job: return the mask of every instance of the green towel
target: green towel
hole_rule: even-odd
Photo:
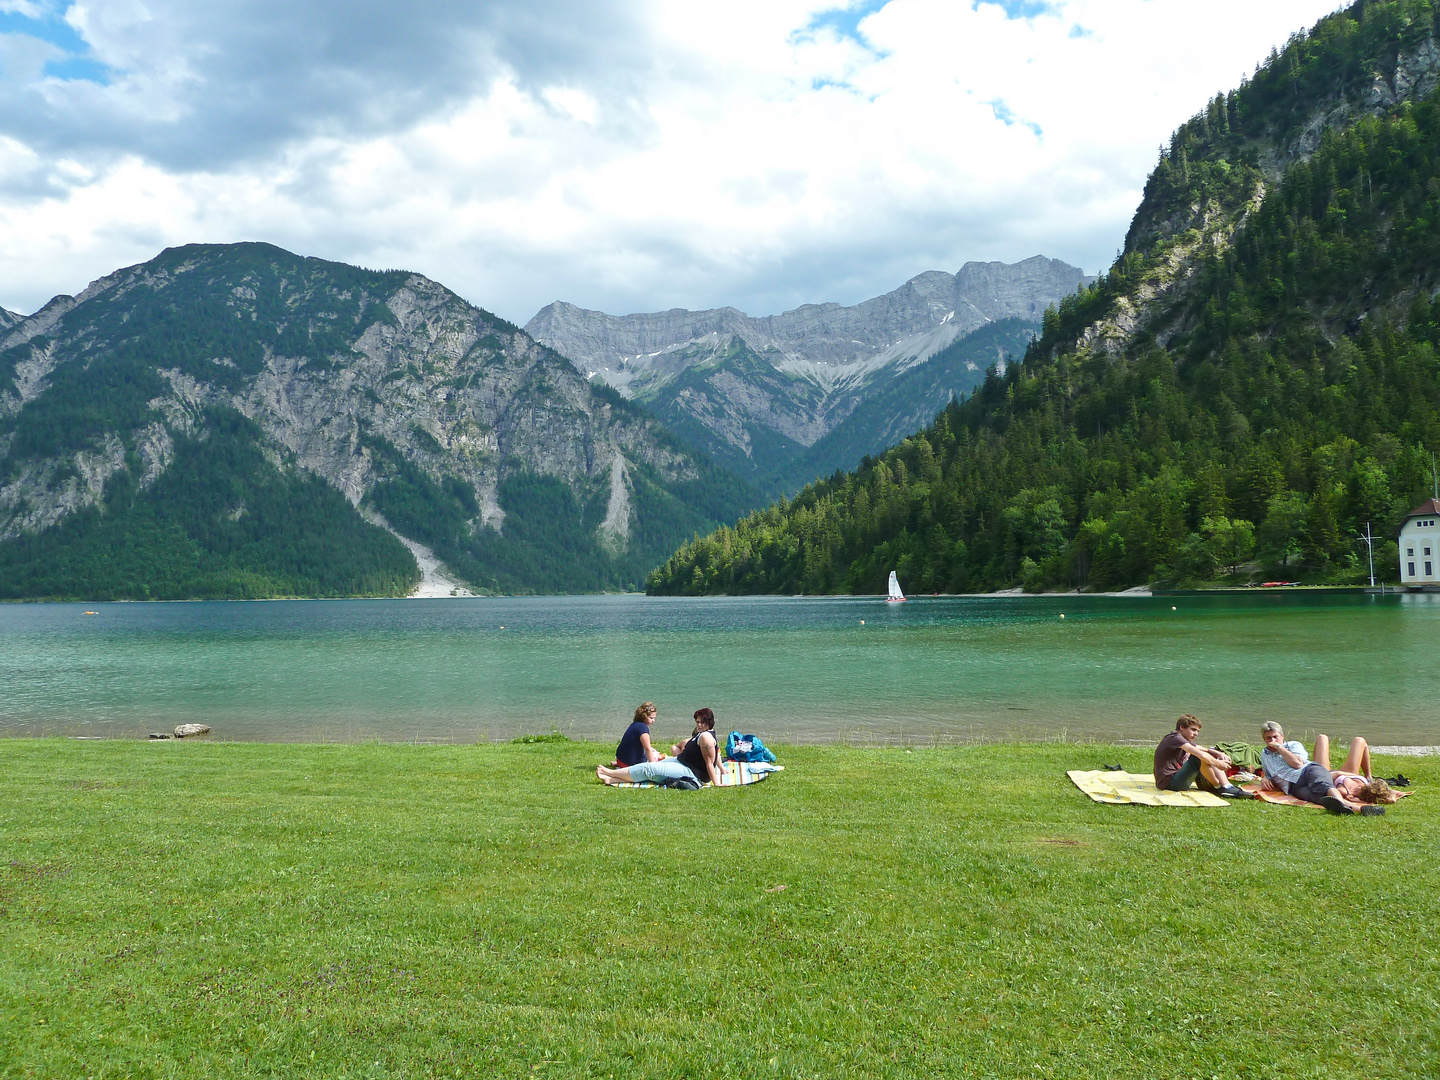
[[[1262,766],[1261,747],[1245,742],[1222,742],[1216,744],[1214,748],[1228,755],[1237,767],[1252,772],[1259,773]]]

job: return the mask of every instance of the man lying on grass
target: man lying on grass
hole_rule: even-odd
[[[1163,737],[1155,752],[1153,776],[1158,790],[1179,791],[1188,790],[1193,784],[1204,790],[1229,798],[1251,798],[1249,793],[1229,783],[1227,772],[1231,765],[1229,756],[1217,750],[1203,748],[1195,743],[1203,723],[1195,717],[1187,714],[1178,718],[1175,730]]]
[[[1330,750],[1329,736],[1317,735],[1314,761],[1307,756],[1303,744],[1297,741],[1286,741],[1280,723],[1269,721],[1262,724],[1264,782],[1269,788],[1324,807],[1331,812],[1382,816],[1385,811],[1374,802],[1394,802],[1398,798],[1384,781],[1370,777],[1368,744],[1360,736],[1354,739],[1342,771],[1329,770]]]

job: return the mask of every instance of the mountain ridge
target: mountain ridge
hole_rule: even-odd
[[[1015,264],[969,262],[955,274],[927,270],[894,290],[855,305],[807,304],[778,315],[751,317],[732,307],[690,312],[684,309],[614,316],[557,301],[543,308],[525,325],[528,333],[572,359],[583,373],[646,405],[715,460],[771,490],[794,490],[811,478],[809,449],[842,423],[876,391],[989,323],[1011,319],[1027,320],[1037,329],[1046,308],[1092,280],[1077,268],[1039,255]],[[979,382],[983,365],[972,381],[954,386],[962,395]],[[867,444],[847,466],[877,446]],[[923,410],[933,415],[932,401],[926,396]]]
[[[1020,318],[1038,322],[1052,301],[1094,279],[1076,267],[1037,255],[1016,264],[968,262],[955,274],[932,270],[916,275],[896,289],[851,306],[832,302],[806,304],[777,315],[752,317],[732,307],[694,311],[683,309],[615,316],[556,300],[526,322],[526,332],[622,390],[652,366],[642,361],[710,336],[737,336],[783,371],[811,376],[826,389],[865,369],[865,365],[916,338],[924,338],[945,326],[950,337],[915,343],[907,359],[927,357],[970,331],[1000,318]]]
[[[76,297],[58,297],[0,338],[0,548],[24,536],[33,562],[47,532],[78,515],[138,514],[184,444],[193,458],[219,424],[243,461],[254,450],[278,476],[245,464],[244,482],[319,506],[323,496],[294,479],[312,475],[342,495],[355,519],[348,541],[394,555],[393,538],[357,515],[364,503],[407,538],[428,546],[469,585],[488,591],[618,588],[636,584],[664,545],[743,503],[736,486],[612,391],[590,385],[565,358],[429,278],[403,271],[376,272],[294,255],[269,244],[188,245],[98,279]],[[10,572],[26,580],[51,580],[39,567],[21,568],[11,558]],[[223,471],[205,482],[225,483],[226,459],[205,459]],[[203,494],[166,489],[186,506]],[[242,498],[227,513],[244,514]]]

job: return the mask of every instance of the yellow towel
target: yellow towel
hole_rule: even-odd
[[[1229,801],[1215,794],[1196,789],[1177,792],[1157,790],[1152,776],[1104,770],[1095,771],[1071,770],[1066,773],[1075,784],[1095,801],[1112,804],[1132,804],[1158,806],[1187,806],[1202,807],[1225,806]]]

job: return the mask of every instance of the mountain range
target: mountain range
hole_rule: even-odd
[[[563,348],[580,348],[579,328],[596,319],[608,342],[654,344],[663,364],[616,359],[612,381],[419,274],[371,271],[252,244],[182,246],[96,281],[76,297],[58,296],[30,317],[0,310],[0,597],[146,597],[509,593],[634,589],[677,544],[759,505],[762,482],[778,486],[854,463],[927,419],[996,361],[1024,350],[1044,304],[1082,280],[1075,268],[1037,258],[1015,266],[970,264],[959,275],[923,274],[895,292],[852,308],[828,303],[757,321],[732,311],[668,314],[668,338],[639,315],[619,320],[624,332],[607,330],[606,317],[555,304],[535,318]]]
[[[589,591],[632,587],[681,539],[744,510],[751,497],[739,483],[678,442],[660,423],[516,328],[419,274],[364,270],[253,244],[183,246],[100,279],[75,297],[59,296],[30,317],[5,314],[0,339],[0,596],[143,597],[406,594],[438,559],[449,569],[441,591]]]
[[[932,418],[953,395],[962,397],[980,383],[988,366],[1020,353],[1039,329],[1044,311],[1092,280],[1072,265],[1038,256],[1014,264],[970,262],[954,274],[930,270],[893,291],[856,305],[810,304],[775,316],[751,317],[733,308],[613,316],[559,301],[542,309],[524,327],[531,336],[568,357],[591,378],[644,405],[680,437],[767,492],[792,492],[817,476],[854,465]]]
[[[1399,572],[1395,531],[1408,510],[1432,493],[1432,453],[1440,442],[1440,8],[1421,0],[1364,0],[1299,31],[1239,88],[1218,95],[1177,130],[1151,173],[1121,253],[1108,272],[1043,315],[1043,332],[1016,362],[991,370],[977,391],[883,454],[684,546],[649,579],[656,593],[879,592],[892,568],[907,590],[1071,589],[1278,579],[1339,583],[1367,580],[1368,554],[1358,538],[1374,529],[1374,567],[1390,581]]]

